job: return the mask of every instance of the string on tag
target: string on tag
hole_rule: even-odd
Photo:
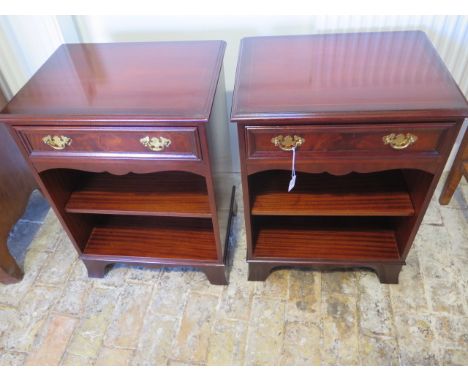
[[[289,192],[294,188],[296,180],[295,163],[295,147],[293,147],[292,150],[292,166],[291,179],[289,183],[288,192]]]

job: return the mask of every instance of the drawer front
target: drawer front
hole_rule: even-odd
[[[298,154],[298,158],[328,155],[333,156],[348,155],[352,152],[366,156],[399,156],[408,154],[419,155],[439,155],[445,132],[455,124],[449,123],[418,123],[414,124],[353,125],[340,125],[320,126],[316,125],[280,126],[246,126],[247,157],[252,159],[259,158],[290,158],[290,149],[295,145]]]
[[[150,157],[165,159],[201,159],[201,153],[197,127],[191,127],[170,128],[158,127],[118,128],[60,127],[14,126],[31,156],[84,156],[88,155],[109,156],[127,156]]]

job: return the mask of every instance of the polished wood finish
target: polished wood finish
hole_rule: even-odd
[[[362,174],[354,173],[338,177],[328,174],[317,174],[297,173],[297,181],[293,192],[287,192],[290,176],[290,172],[282,170],[261,172],[252,176],[251,180],[252,200],[251,214],[253,215],[332,216],[410,216],[414,214],[414,208],[401,171],[397,170],[378,173]]]
[[[129,258],[142,261],[148,259],[157,258],[159,262],[164,259],[178,259],[198,261],[217,261],[216,247],[211,219],[144,217],[134,217],[110,216],[95,224],[84,251],[84,256],[97,258],[110,256],[116,262],[121,256],[122,260]]]
[[[42,120],[57,122],[53,116],[60,115],[63,121],[90,120],[110,120],[121,121],[126,119],[172,121],[207,122],[210,116],[212,103],[218,80],[218,73],[224,52],[225,43],[220,41],[199,41],[195,42],[166,42],[65,44],[59,47],[56,51],[9,103],[3,112],[9,114],[12,120],[25,122],[33,117],[41,116]]]
[[[449,173],[439,199],[440,204],[445,205],[449,204],[452,197],[463,175],[468,181],[468,134],[466,129],[463,138]]]
[[[263,37],[246,38],[242,40],[236,79],[235,93],[249,96],[233,98],[232,118],[237,121],[268,120],[292,120],[305,119],[316,122],[323,120],[331,124],[331,119],[344,121],[365,120],[369,122],[374,119],[406,122],[407,119],[428,117],[432,119],[466,117],[466,101],[446,67],[424,32],[416,31],[402,32],[358,33],[318,35]]]
[[[304,142],[298,149],[303,157],[332,156],[346,156],[350,153],[357,154],[382,156],[387,155],[393,157],[410,155],[408,154],[431,156],[439,154],[440,144],[447,130],[453,127],[454,123],[438,123],[404,124],[396,124],[352,125],[337,125],[291,126],[280,126],[246,127],[248,147],[248,159],[270,157],[291,159],[287,151],[278,151],[277,147],[271,144],[272,133],[285,136],[293,134],[304,138]],[[383,137],[392,134],[409,134],[417,136],[417,144],[412,144],[404,150],[397,150],[383,142]]]
[[[8,236],[11,230],[17,221],[23,214],[27,205],[28,200],[32,191],[37,187],[33,177],[25,161],[5,127],[0,125],[0,230],[0,283],[8,284],[17,282],[21,280],[23,276],[23,271],[18,265],[8,249],[7,242]],[[2,93],[0,91],[0,111],[7,102]]]
[[[382,283],[396,283],[463,120],[468,114],[467,102],[425,34],[421,32],[383,32],[322,35],[255,37],[242,39],[239,56],[231,117],[238,129],[250,280],[265,280],[273,269],[290,265],[324,269],[362,267],[374,269]],[[274,143],[277,136],[289,136],[302,143],[296,147],[296,187],[288,193],[287,189],[291,174],[292,151],[284,150]]]
[[[401,263],[395,238],[394,230],[386,220],[355,218],[330,219],[322,218],[273,217],[254,219],[254,258],[278,258],[319,261],[320,260],[337,261],[365,262],[370,260],[377,261],[391,261]]]
[[[134,132],[134,127],[125,129],[121,127],[100,128],[72,127],[46,128],[34,126],[23,126],[16,129],[20,133],[33,160],[37,156],[57,156],[63,159],[75,156],[79,157],[96,155],[98,153],[104,156],[115,157],[124,154],[150,158],[154,157],[168,159],[192,159],[196,160],[200,158],[200,148],[197,129],[193,127],[142,127]],[[172,143],[160,151],[153,151],[143,145],[140,140],[146,137],[152,137],[169,139]],[[43,142],[43,138],[49,136],[64,136],[71,139],[71,143],[63,149],[55,149]]]
[[[113,214],[194,217],[210,218],[211,216],[208,194],[206,187],[205,179],[201,176],[185,172],[163,172],[150,174],[129,174],[121,176],[117,176],[106,173],[83,173],[77,188],[72,192],[64,210],[70,213]]]
[[[117,262],[158,266],[193,266],[201,268],[212,282],[226,285],[225,260],[221,243],[213,183],[208,138],[218,129],[227,128],[227,118],[214,117],[213,104],[223,102],[225,95],[224,82],[220,79],[225,43],[221,41],[192,42],[118,43],[106,44],[65,44],[58,49],[5,108],[0,118],[6,124],[34,171],[41,188],[49,200],[88,269],[89,276],[102,277],[109,266]]]

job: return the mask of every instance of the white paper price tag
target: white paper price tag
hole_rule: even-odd
[[[289,192],[294,188],[296,180],[295,163],[295,146],[292,150],[292,168],[291,179],[289,183],[288,192]]]
[[[294,188],[296,180],[296,175],[293,175],[289,183],[288,192],[289,192]]]

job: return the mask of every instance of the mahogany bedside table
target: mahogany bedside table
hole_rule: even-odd
[[[226,103],[222,65],[225,43],[221,41],[193,42],[116,43],[108,44],[70,44],[61,46],[4,109],[0,117],[7,125],[34,171],[38,183],[51,204],[92,277],[103,277],[107,266],[114,263],[127,263],[154,266],[191,266],[201,268],[212,284],[226,284],[224,256],[220,237],[210,160],[209,142],[218,129],[227,129],[226,108],[216,109],[213,105]],[[221,126],[214,122],[224,120]],[[213,115],[222,111],[226,115]]]
[[[302,266],[322,268],[363,267],[373,269],[382,283],[397,283],[399,274],[429,203],[460,127],[468,112],[467,102],[425,34],[421,32],[384,32],[320,35],[246,38],[241,42],[231,119],[237,123],[239,140],[247,238],[247,260],[249,264],[249,280],[265,280],[273,268],[283,266]],[[296,185],[288,193],[288,185],[292,178],[293,156],[295,156]]]

